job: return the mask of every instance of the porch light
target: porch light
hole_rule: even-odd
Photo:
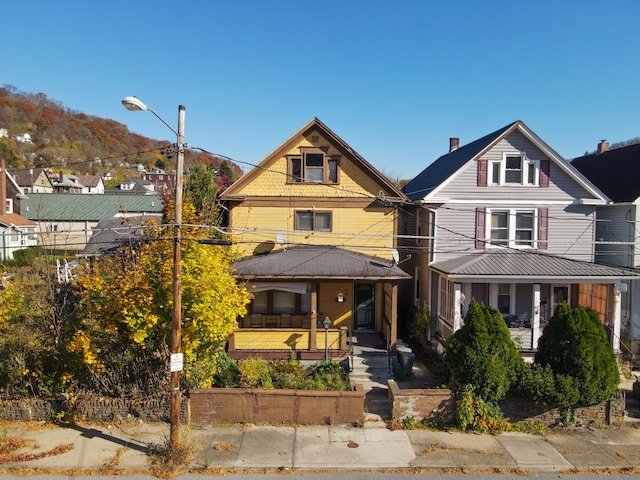
[[[323,324],[325,332],[325,361],[329,361],[328,346],[328,331],[331,324],[331,321],[328,316],[326,316],[323,322]]]

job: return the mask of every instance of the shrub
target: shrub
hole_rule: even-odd
[[[597,312],[589,308],[579,306],[573,309],[564,301],[557,308],[555,314],[543,331],[535,358],[536,363],[549,366],[554,373],[574,379],[578,388],[579,396],[575,404],[594,405],[612,398],[619,383],[620,377],[614,352],[608,341],[606,332]],[[569,380],[563,380],[562,385],[568,386]]]
[[[269,367],[267,362],[261,358],[257,357],[249,357],[239,362],[238,366],[239,376],[239,386],[243,388],[262,388],[269,389],[274,388],[271,377],[269,373]]]
[[[347,390],[351,389],[350,381],[347,373],[342,366],[338,363],[326,361],[322,361],[310,369],[307,384],[314,385],[316,390],[328,390],[332,391]]]
[[[472,299],[467,313],[465,317],[465,325],[447,341],[444,363],[449,373],[451,383],[458,386],[471,385],[475,386],[475,394],[486,401],[497,401],[505,397],[523,366],[524,362],[511,339],[509,331],[500,313],[497,309],[480,304]]]
[[[476,395],[473,386],[467,385],[462,391],[455,407],[454,414],[454,419],[457,426],[463,430],[476,430],[481,432],[496,431],[504,430],[501,410],[497,405],[486,401]]]
[[[579,398],[579,391],[577,382],[574,378],[559,374],[555,374],[552,370],[549,365],[529,364],[525,364],[517,381],[515,390],[517,394],[524,398],[530,399],[536,403],[556,407],[566,407],[575,404]]]
[[[272,379],[274,388],[283,389],[299,389],[304,387],[304,380],[307,374],[304,367],[297,361],[289,359],[291,360],[273,360],[269,362],[269,372]]]
[[[238,363],[229,357],[227,353],[224,351],[220,353],[217,364],[217,369],[214,375],[213,386],[221,388],[234,387],[239,383],[239,376]]]

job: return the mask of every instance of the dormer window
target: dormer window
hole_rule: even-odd
[[[289,176],[288,183],[317,183],[334,184],[338,183],[339,161],[339,157],[335,156],[330,156],[318,149],[310,149],[302,152],[301,155],[289,156],[288,159]]]

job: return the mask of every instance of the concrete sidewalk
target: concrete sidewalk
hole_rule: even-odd
[[[633,428],[609,429],[589,429],[573,432],[549,433],[544,436],[519,433],[504,433],[498,436],[422,430],[389,430],[383,422],[369,422],[364,427],[344,426],[255,426],[239,425],[196,427],[181,433],[181,440],[190,438],[197,451],[189,470],[194,472],[218,469],[231,470],[271,469],[276,470],[371,470],[417,468],[441,470],[460,469],[467,471],[495,468],[505,471],[558,471],[629,470],[640,469],[640,430]],[[18,424],[5,425],[6,438],[32,439],[34,444],[13,454],[39,454],[67,444],[72,448],[63,453],[16,461],[5,459],[0,466],[6,474],[35,468],[33,473],[75,471],[136,473],[151,471],[149,454],[155,445],[166,444],[170,426],[166,424],[140,424],[61,427]]]

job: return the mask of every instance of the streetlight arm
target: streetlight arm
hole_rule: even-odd
[[[122,99],[121,102],[126,109],[130,111],[149,111],[152,113],[162,122],[177,136],[179,135],[177,131],[166,121],[156,112],[141,101],[137,97],[133,96],[127,96]]]

